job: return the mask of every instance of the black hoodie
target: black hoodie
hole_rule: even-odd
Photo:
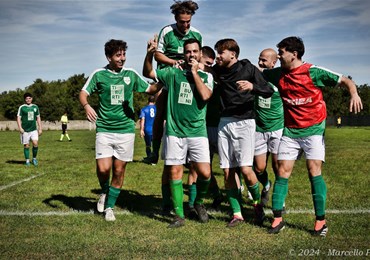
[[[241,119],[254,119],[254,95],[259,95],[265,98],[271,97],[274,91],[265,79],[257,67],[252,64],[246,59],[239,60],[229,68],[221,67],[216,64],[213,68],[220,88],[221,98],[221,117],[233,117]],[[236,82],[240,80],[247,80],[253,84],[253,91],[238,91]]]

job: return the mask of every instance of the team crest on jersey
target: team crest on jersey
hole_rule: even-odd
[[[124,82],[128,85],[129,85],[131,81],[130,77],[124,77]]]

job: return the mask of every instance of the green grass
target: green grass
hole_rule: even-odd
[[[312,200],[304,160],[297,161],[289,185],[289,192],[286,202],[287,208],[294,211],[284,216],[289,227],[277,235],[267,235],[271,213],[262,228],[252,225],[252,207],[245,205],[249,218],[246,223],[233,229],[226,228],[226,224],[229,219],[227,204],[223,205],[221,212],[213,213],[210,222],[204,225],[187,219],[185,227],[174,230],[166,228],[170,219],[160,216],[161,194],[160,181],[163,162],[155,166],[147,165],[139,162],[145,155],[143,139],[136,137],[134,161],[128,165],[123,189],[116,205],[116,223],[106,223],[101,215],[93,213],[100,189],[95,171],[94,147],[95,133],[91,131],[69,131],[72,142],[58,142],[60,131],[45,131],[41,137],[39,148],[39,166],[26,168],[23,164],[23,150],[17,132],[0,132],[2,143],[0,155],[0,228],[1,232],[0,251],[0,259],[129,259],[243,259],[264,258],[279,259],[310,254],[316,257],[324,258],[334,250],[344,251],[348,254],[352,252],[361,252],[365,256],[370,245],[369,228],[370,207],[369,202],[370,194],[369,190],[370,128],[328,128],[326,134],[326,162],[323,168],[323,174],[328,187],[327,216],[329,231],[328,237],[324,239],[311,236],[309,231],[313,228],[314,214],[306,211],[313,209]],[[223,188],[223,177],[216,158],[213,165],[219,185]],[[209,198],[205,204],[212,203]],[[295,211],[302,210],[301,214]]]

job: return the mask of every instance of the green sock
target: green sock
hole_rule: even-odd
[[[68,134],[66,134],[67,139],[70,140],[70,138]]]
[[[159,152],[161,144],[161,140],[153,140],[153,145],[152,143],[153,149],[153,153],[157,155],[159,155]]]
[[[37,156],[38,151],[38,147],[36,146],[37,147],[32,147],[33,158],[36,158]]]
[[[105,194],[107,194],[109,190],[109,178],[108,180],[100,181],[99,182],[100,186],[102,191],[101,192]]]
[[[162,196],[162,208],[169,207],[172,205],[171,196],[171,191],[170,184],[162,184],[161,188]]]
[[[64,136],[65,135],[61,134],[60,141],[62,141]]]
[[[310,178],[312,195],[313,199],[314,207],[316,216],[325,216],[326,200],[327,188],[324,180],[322,176],[323,175],[321,175]]]
[[[29,160],[30,157],[29,156],[30,152],[29,154],[29,148],[24,148],[24,155],[26,160]]]
[[[182,179],[178,180],[170,180],[170,184],[172,195],[172,200],[175,212],[176,215],[182,218],[184,218],[183,199],[183,186]]]
[[[284,209],[283,208],[285,200],[288,190],[288,178],[285,178],[277,176],[274,185],[272,199],[272,210],[280,211]]]
[[[206,196],[208,192],[208,188],[210,183],[210,178],[206,180],[202,179],[198,177],[196,185],[197,193],[197,194],[195,202],[197,204],[203,204],[203,201]]]
[[[193,184],[188,185],[189,201],[188,200],[189,207],[194,207],[194,203],[197,196],[197,184],[195,183],[191,183]]]
[[[239,203],[239,199],[240,195],[239,194],[239,190],[236,188],[232,189],[230,189],[226,190],[226,194],[233,212],[234,214],[237,213],[241,213],[241,208]]]
[[[259,182],[264,186],[262,187],[267,187],[265,186],[269,185],[268,178],[268,174],[266,170],[264,172],[260,173],[255,172],[257,173],[257,178]]]
[[[105,208],[111,208],[113,209],[116,203],[116,201],[121,191],[121,189],[120,188],[116,188],[110,185],[108,195],[106,202],[106,204]]]
[[[260,194],[259,183],[257,182],[256,184],[252,186],[248,186],[248,190],[251,194],[253,199],[254,204],[260,203]]]

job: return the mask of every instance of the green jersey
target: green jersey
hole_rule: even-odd
[[[168,87],[167,113],[166,118],[166,135],[171,136],[175,136],[180,138],[191,137],[207,137],[206,124],[206,119],[207,102],[202,100],[197,92],[191,71],[181,70],[177,68],[168,67],[160,70],[156,70],[157,78],[158,80]],[[208,88],[213,89],[213,76],[209,73],[199,70],[198,71],[199,75]]]
[[[264,98],[261,96],[256,95],[255,100],[256,124],[256,132],[270,132],[278,130],[283,129],[284,125],[284,117],[283,104],[278,90],[270,81],[269,83],[274,91],[273,95],[268,98]]]
[[[191,26],[186,34],[182,34],[182,33],[178,31],[176,24],[173,24],[166,26],[160,31],[158,39],[158,45],[157,50],[167,56],[167,57],[175,60],[179,60],[183,59],[184,52],[183,45],[186,40],[191,39],[197,39],[202,45],[202,38],[201,34],[198,30]],[[158,63],[158,68],[162,68],[167,67],[167,65]]]
[[[17,116],[21,118],[21,126],[24,130],[26,132],[31,132],[37,130],[37,124],[36,126],[37,121],[37,117],[41,116],[40,115],[39,107],[37,105],[33,104],[27,105],[28,104],[24,104],[19,107],[18,111]]]
[[[135,71],[136,70],[124,68],[118,73],[110,70],[106,67],[97,70],[92,73],[83,88],[89,95],[97,91],[99,98],[99,108],[97,112],[98,118],[96,122],[96,131],[99,132],[122,133],[134,133],[135,129],[133,99],[133,92],[145,92],[150,85]]]

